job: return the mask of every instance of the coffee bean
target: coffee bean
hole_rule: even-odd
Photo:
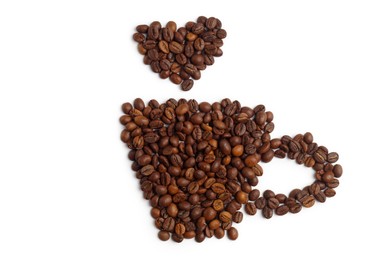
[[[232,218],[232,214],[227,211],[222,211],[219,215],[219,219],[223,222],[230,222]]]
[[[254,203],[256,207],[256,208],[261,210],[262,209],[266,206],[267,202],[267,200],[263,197],[259,197],[261,198],[256,199]]]
[[[251,215],[255,215],[257,210],[257,209],[254,203],[250,202],[245,205],[245,210],[247,214]]]
[[[271,198],[267,200],[267,204],[269,208],[274,209],[276,209],[279,205],[279,201],[275,198]]]
[[[325,173],[322,175],[322,180],[326,183],[330,182],[334,179],[334,175],[332,171],[329,171]]]
[[[170,233],[166,231],[159,231],[158,234],[159,239],[163,241],[166,241],[170,239]]]
[[[290,211],[289,210],[288,206],[284,205],[280,205],[282,206],[277,207],[275,210],[276,215],[277,215],[281,216],[286,214]]]
[[[232,218],[232,222],[233,221],[236,223],[241,223],[243,218],[243,213],[239,211],[235,212]]]
[[[278,194],[274,197],[278,200],[279,203],[284,203],[287,198],[286,195],[282,194]]]
[[[242,191],[238,191],[240,192],[237,192],[235,197],[238,202],[242,204],[246,204],[248,201],[248,194]]]
[[[259,198],[260,194],[260,191],[257,189],[252,190],[249,194],[249,200],[254,201]]]
[[[342,176],[343,170],[341,165],[337,164],[335,166],[334,164],[333,172],[335,177],[338,178]]]
[[[238,232],[236,228],[232,227],[231,228],[227,230],[227,235],[230,240],[236,240],[238,237]]]
[[[307,208],[312,207],[314,205],[315,201],[314,197],[311,194],[310,196],[306,196],[302,201],[302,205]]]
[[[333,152],[331,154],[330,152],[327,156],[327,161],[330,163],[334,163],[338,161],[339,157],[339,155],[337,153]]]
[[[267,218],[265,219],[270,219],[273,215],[273,210],[267,206],[266,206],[262,209],[262,213],[263,217]]]
[[[195,82],[191,79],[186,79],[188,80],[184,80],[181,85],[181,87],[183,91],[188,91],[193,87],[194,83]]]
[[[297,203],[296,203],[290,207],[289,208],[289,212],[294,213],[292,214],[296,214],[300,212],[302,208],[301,204]]]
[[[314,195],[315,199],[320,202],[323,203],[326,201],[326,196],[324,192],[322,191],[318,192],[320,193]]]

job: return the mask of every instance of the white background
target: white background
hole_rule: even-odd
[[[237,259],[251,255],[265,259],[304,259],[357,258],[390,259],[390,221],[389,191],[391,175],[389,164],[390,129],[391,45],[391,5],[389,1],[334,0],[330,1],[253,1],[254,5],[247,1],[85,1],[6,1],[0,4],[0,259],[151,259],[155,257],[162,259]],[[244,221],[237,227],[240,235],[237,241],[209,239],[200,244],[186,240],[182,244],[158,241],[147,201],[143,199],[127,157],[128,150],[119,138],[121,127],[118,121],[121,104],[137,97],[148,100],[154,98],[161,102],[171,97],[218,101],[225,97],[239,100],[243,105],[252,106],[262,103],[275,114],[275,137],[311,131],[316,141],[339,153],[344,170],[337,196],[300,213],[266,220],[257,215],[252,217],[245,215]],[[131,38],[136,25],[158,20],[164,23],[172,19],[180,25],[195,19],[200,15],[219,17],[228,33],[223,47],[224,55],[206,70],[191,92],[182,92],[168,80],[162,81],[142,61]],[[287,160],[274,161],[264,166],[265,174],[260,180],[259,189],[271,188],[277,192],[288,192],[292,188],[306,186],[312,179],[312,172]]]

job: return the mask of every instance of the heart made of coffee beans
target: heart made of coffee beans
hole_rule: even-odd
[[[223,40],[227,35],[226,31],[222,28],[222,22],[218,19],[213,17],[207,18],[201,15],[196,22],[187,22],[185,26],[177,29],[176,23],[172,21],[168,22],[164,28],[161,23],[156,21],[149,25],[140,25],[136,27],[136,33],[134,33],[133,38],[138,44],[138,50],[144,57],[144,63],[151,66],[152,71],[159,74],[162,79],[169,79],[175,84],[181,84],[181,90],[188,91],[193,87],[194,81],[201,78],[201,71],[214,64],[214,57],[219,57],[223,55],[221,48],[223,45]]]
[[[227,235],[229,239],[236,240],[239,232],[231,225],[242,222],[243,214],[240,210],[244,204],[244,211],[249,215],[255,215],[258,208],[267,220],[275,215],[300,212],[303,207],[312,207],[316,201],[323,203],[327,197],[333,197],[343,171],[341,166],[337,164],[338,154],[314,142],[312,134],[306,133],[291,137],[286,135],[280,138],[270,138],[274,128],[272,112],[266,111],[265,106],[259,105],[253,108],[241,106],[240,102],[227,99],[211,104],[204,102],[199,103],[195,100],[171,99],[161,104],[152,99],[146,105],[143,100],[137,98],[132,104],[126,103],[122,105],[123,115],[119,121],[125,126],[120,138],[130,149],[128,157],[132,162],[132,168],[140,182],[144,198],[150,201],[152,216],[155,220],[155,225],[159,230],[158,237],[164,241],[170,238],[177,242],[193,238],[198,242],[214,236],[219,239]],[[274,157],[281,158],[286,157],[315,170],[315,180],[312,184],[301,189],[293,189],[289,195],[277,194],[270,190],[265,190],[261,197],[261,192],[253,187],[258,184],[258,178],[264,174],[259,162],[269,163]]]

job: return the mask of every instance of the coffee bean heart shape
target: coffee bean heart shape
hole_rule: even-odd
[[[255,215],[259,209],[265,219],[269,219],[274,215],[281,216],[289,213],[296,214],[304,208],[312,207],[316,201],[324,203],[328,197],[333,197],[336,193],[334,189],[339,186],[338,178],[342,176],[342,166],[336,163],[339,158],[338,154],[314,142],[312,133],[298,134],[293,137],[285,135],[280,138],[271,138],[270,134],[274,130],[273,113],[265,110],[263,104],[252,108],[241,106],[240,102],[227,99],[211,104],[204,102],[199,103],[195,100],[171,99],[161,104],[151,99],[146,105],[142,99],[138,98],[132,103],[124,103],[122,107],[123,113],[119,121],[125,126],[120,138],[130,149],[128,156],[132,162],[132,168],[140,182],[144,198],[149,200],[152,216],[155,220],[155,226],[160,230],[158,236],[163,242],[171,238],[176,242],[194,238],[198,242],[214,236],[220,240],[226,233],[228,238],[234,240],[238,238],[238,231],[233,225],[242,221],[244,215],[240,210],[244,204],[244,211],[249,215]],[[266,190],[262,193],[254,187],[258,184],[258,177],[263,176],[263,169],[257,162],[269,163],[274,157],[294,160],[298,163],[315,170],[315,182],[301,189],[293,189],[288,195],[276,194],[270,190]]]
[[[218,18],[199,16],[196,22],[188,21],[184,27],[177,28],[176,23],[172,21],[168,22],[164,28],[161,23],[156,21],[149,25],[140,25],[136,27],[136,33],[134,33],[133,38],[138,44],[138,50],[140,54],[144,55],[144,63],[151,66],[152,71],[159,74],[160,78],[165,79],[169,78],[174,84],[181,84],[181,90],[188,91],[193,87],[194,81],[201,78],[201,71],[214,64],[214,57],[219,57],[223,55],[221,48],[223,45],[223,40],[227,35],[226,31],[222,28],[222,22]]]

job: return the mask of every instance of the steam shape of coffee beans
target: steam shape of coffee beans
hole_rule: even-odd
[[[160,78],[165,79],[169,78],[174,84],[180,84],[182,90],[187,91],[193,87],[194,81],[201,79],[201,71],[214,64],[214,57],[219,57],[223,55],[221,48],[223,45],[223,40],[227,35],[226,31],[222,28],[222,22],[218,18],[199,16],[196,22],[188,21],[184,27],[177,28],[176,23],[172,21],[168,22],[164,28],[159,21],[152,22],[150,25],[140,25],[136,27],[136,33],[134,33],[133,38],[138,44],[138,50],[140,54],[144,55],[144,63],[151,66],[152,71],[159,74]]]
[[[138,97],[133,103],[123,103],[122,108],[123,112],[120,121],[124,128],[121,134],[121,139],[130,149],[128,156],[133,163],[131,167],[136,173],[144,198],[148,200],[151,206],[151,215],[155,220],[155,226],[159,229],[158,238],[164,241],[171,239],[176,242],[181,242],[185,239],[195,239],[198,243],[214,236],[219,239],[225,236],[232,240],[238,239],[238,230],[233,226],[243,220],[243,214],[240,210],[244,206],[244,212],[249,215],[261,215],[268,220],[274,215],[281,216],[289,213],[296,214],[304,208],[312,207],[316,201],[322,203],[336,194],[335,189],[339,184],[338,178],[342,175],[342,167],[337,162],[339,155],[314,142],[312,133],[298,134],[292,137],[286,135],[280,138],[272,138],[270,134],[274,131],[273,113],[266,110],[265,106],[259,105],[253,108],[242,106],[239,101],[232,101],[227,98],[213,104],[182,99],[170,99],[161,104],[155,100],[150,100],[147,104]],[[288,194],[276,194],[270,190],[260,191],[254,187],[258,184],[258,178],[263,175],[263,170],[259,162],[268,163],[275,157],[291,159],[304,166],[312,168],[315,173],[315,182],[301,189],[294,189]]]

